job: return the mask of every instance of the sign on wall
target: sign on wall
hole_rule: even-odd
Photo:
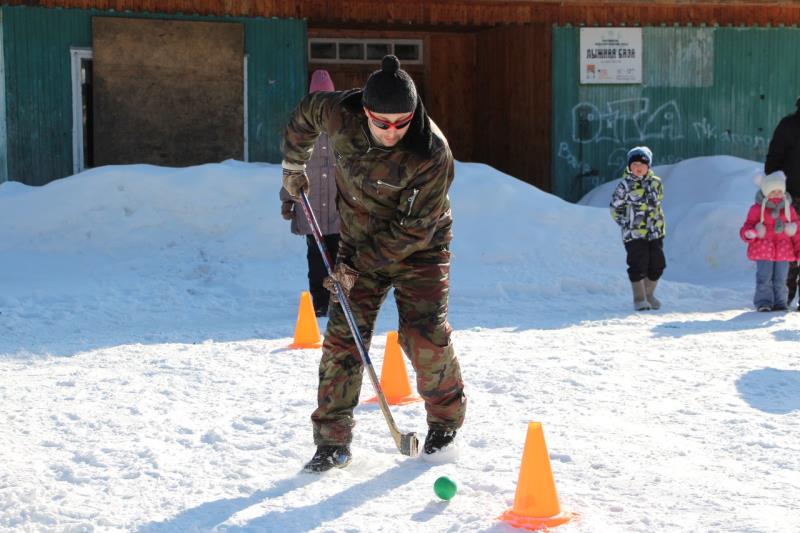
[[[580,28],[580,84],[627,84],[642,83],[642,28]]]

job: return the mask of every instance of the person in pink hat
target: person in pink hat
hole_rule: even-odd
[[[335,157],[327,134],[321,133],[315,144],[311,157],[307,165],[306,170],[310,183],[309,202],[322,232],[325,244],[335,263],[340,237],[340,222],[336,204],[337,191],[335,173]],[[291,233],[305,236],[307,244],[307,256],[309,289],[317,316],[327,316],[329,303],[330,293],[322,284],[328,273],[298,199],[292,197],[282,186],[280,193],[282,218],[291,221]],[[308,93],[323,92],[333,92],[335,88],[329,73],[323,69],[313,71]]]

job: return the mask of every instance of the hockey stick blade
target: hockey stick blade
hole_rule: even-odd
[[[410,457],[414,457],[418,455],[419,451],[419,440],[415,432],[410,432],[412,433],[402,434],[400,437],[399,449],[402,454]]]

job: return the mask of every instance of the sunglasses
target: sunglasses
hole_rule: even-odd
[[[397,130],[401,130],[408,126],[414,117],[414,112],[412,112],[407,116],[393,122],[388,121],[377,117],[365,107],[365,111],[367,115],[371,120],[374,126],[382,130],[386,130],[393,128]]]

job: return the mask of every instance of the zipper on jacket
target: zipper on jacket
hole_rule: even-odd
[[[387,187],[392,189],[399,190],[403,189],[403,187],[395,185],[385,182],[381,180],[376,180],[376,184]]]
[[[406,217],[401,218],[400,225],[404,227],[406,218],[411,215],[411,211],[414,203],[417,196],[421,189],[414,188],[411,195],[407,201],[408,206],[406,212]]]

